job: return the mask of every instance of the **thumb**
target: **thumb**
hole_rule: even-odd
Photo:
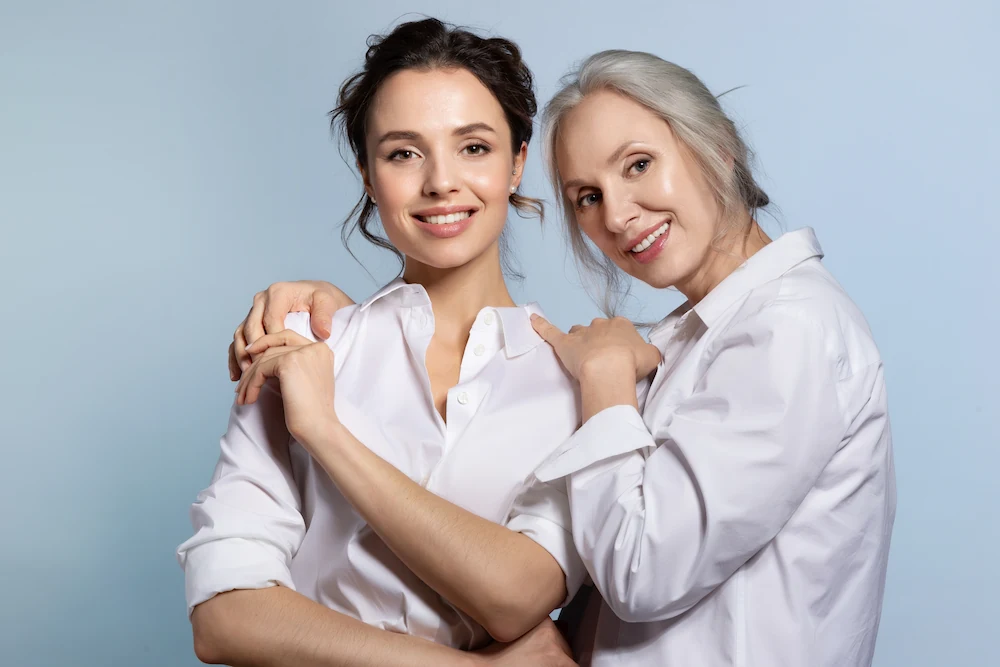
[[[327,340],[331,334],[332,322],[333,315],[339,308],[333,297],[328,293],[316,291],[313,295],[310,309],[311,315],[311,327],[313,332],[319,340]]]
[[[530,319],[532,326],[538,335],[549,344],[554,346],[561,341],[565,334],[560,330],[549,322],[543,317],[538,315],[532,314]]]

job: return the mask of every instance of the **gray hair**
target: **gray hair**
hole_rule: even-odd
[[[732,121],[721,108],[717,99],[693,72],[648,53],[623,50],[608,50],[589,56],[579,68],[562,79],[562,88],[546,106],[543,118],[542,144],[548,171],[565,221],[565,228],[571,247],[583,274],[604,285],[598,293],[593,282],[587,287],[607,315],[615,314],[628,294],[628,276],[587,241],[575,221],[574,208],[565,198],[556,162],[556,146],[560,122],[586,95],[601,90],[611,90],[638,102],[667,122],[674,134],[689,151],[702,172],[720,208],[720,230],[717,241],[736,231],[747,211],[754,220],[759,209],[769,205],[769,198],[754,180],[751,170],[753,155]]]

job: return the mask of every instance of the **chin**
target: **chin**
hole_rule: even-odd
[[[468,264],[484,253],[485,249],[480,250],[466,247],[455,247],[449,248],[439,247],[437,248],[426,248],[424,252],[419,253],[414,258],[426,265],[438,269],[454,269]]]

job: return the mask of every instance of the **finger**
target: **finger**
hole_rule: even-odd
[[[301,297],[307,295],[310,288],[298,283],[275,283],[267,288],[263,316],[263,325],[267,333],[277,333],[285,329],[285,321],[288,314],[296,310],[296,305],[302,301]]]
[[[257,357],[267,350],[271,348],[287,346],[300,346],[312,344],[312,341],[292,330],[283,330],[282,332],[266,334],[246,347],[247,351]]]
[[[242,373],[242,371],[236,358],[235,349],[235,343],[231,343],[228,349],[228,364],[231,382],[239,379]]]
[[[266,333],[263,324],[264,309],[266,308],[267,298],[265,292],[258,292],[254,297],[251,309],[244,321],[244,336],[247,343],[251,343],[262,336]]]
[[[250,355],[246,351],[246,347],[247,343],[245,338],[244,329],[244,325],[240,325],[234,334],[233,348],[235,357],[241,372],[245,372],[252,362]]]
[[[566,335],[544,318],[538,315],[531,315],[531,323],[536,332],[545,341],[554,346],[560,342]]]
[[[242,392],[238,398],[237,402],[241,405],[246,405],[254,403],[259,396],[261,390],[268,378],[276,376],[279,366],[285,355],[274,355],[257,361],[245,382],[242,383]]]
[[[568,334],[574,334],[583,330],[586,328],[584,325],[580,325],[576,324],[578,325],[574,325],[568,330]]]
[[[341,307],[333,296],[328,293],[320,291],[316,291],[313,295],[311,303],[311,327],[318,339],[325,340],[329,338],[331,331],[333,314]]]

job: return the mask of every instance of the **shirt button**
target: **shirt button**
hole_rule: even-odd
[[[474,350],[474,354],[477,356],[482,356],[485,352],[485,346],[481,344],[479,344],[475,346]]]
[[[466,405],[469,401],[469,396],[467,392],[464,391],[459,394],[457,398],[458,402],[462,405]]]
[[[484,322],[488,325],[492,325],[494,321],[494,317],[493,313],[487,313],[484,318]]]

